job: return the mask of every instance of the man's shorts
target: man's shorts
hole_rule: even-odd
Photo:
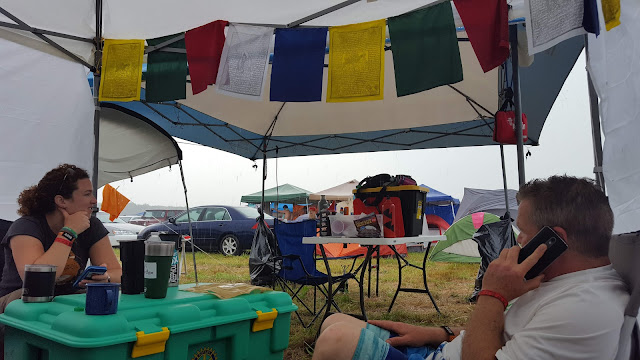
[[[358,343],[352,360],[412,360],[425,359],[427,356],[440,349],[426,346],[422,347],[411,347],[393,348],[385,340],[398,335],[387,330],[368,324],[361,331]]]

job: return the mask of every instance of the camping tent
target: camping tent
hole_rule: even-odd
[[[354,179],[339,185],[314,193],[310,194],[309,200],[316,201],[320,200],[322,195],[324,195],[327,201],[347,201],[352,200],[354,196],[352,191],[355,189],[359,182]]]
[[[264,190],[264,202],[280,202],[297,204],[300,203],[307,203],[311,192],[290,184],[284,184],[277,187]],[[241,196],[241,202],[247,203],[258,204],[262,202],[262,191]]]
[[[419,185],[430,189],[426,196],[426,202],[424,208],[424,214],[428,215],[436,216],[441,218],[449,225],[453,224],[456,213],[460,205],[460,201],[450,195],[441,192],[427,185]]]
[[[506,212],[505,199],[505,190],[492,190],[465,188],[463,197],[455,217],[455,222],[470,214],[478,212],[488,212],[502,217]],[[511,218],[514,219],[517,217],[518,204],[516,198],[516,190],[509,189],[507,192],[509,201],[509,209]]]
[[[457,221],[445,232],[447,240],[439,242],[434,248],[430,256],[431,261],[481,263],[480,252],[479,254],[477,243],[472,240],[473,236],[482,225],[500,221],[499,217],[491,213],[479,212],[468,215]]]

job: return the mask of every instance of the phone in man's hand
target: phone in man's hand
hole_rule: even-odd
[[[73,285],[74,288],[78,288],[81,281],[86,279],[90,279],[95,275],[100,275],[104,274],[107,270],[107,268],[102,266],[88,266],[84,271],[76,280]]]
[[[528,257],[542,244],[546,244],[547,249],[543,255],[535,265],[526,273],[525,278],[527,280],[534,278],[539,275],[568,248],[567,244],[565,242],[554,230],[547,226],[545,226],[521,249],[519,254],[518,263],[521,263]]]

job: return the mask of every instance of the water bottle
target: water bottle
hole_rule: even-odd
[[[319,204],[319,218],[320,236],[331,236],[331,233],[329,221],[329,213],[328,211],[329,205],[324,195],[322,195]]]
[[[146,240],[151,241],[161,241],[159,234],[159,232],[151,232],[151,233],[148,239]]]

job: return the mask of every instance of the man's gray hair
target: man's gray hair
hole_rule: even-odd
[[[569,246],[577,252],[590,257],[598,257],[607,256],[614,222],[613,214],[606,196],[592,179],[565,176],[553,176],[546,179],[539,179],[533,180],[521,186],[517,196],[519,202],[526,200],[532,205],[531,220],[537,227],[550,226],[559,226],[567,232]]]

